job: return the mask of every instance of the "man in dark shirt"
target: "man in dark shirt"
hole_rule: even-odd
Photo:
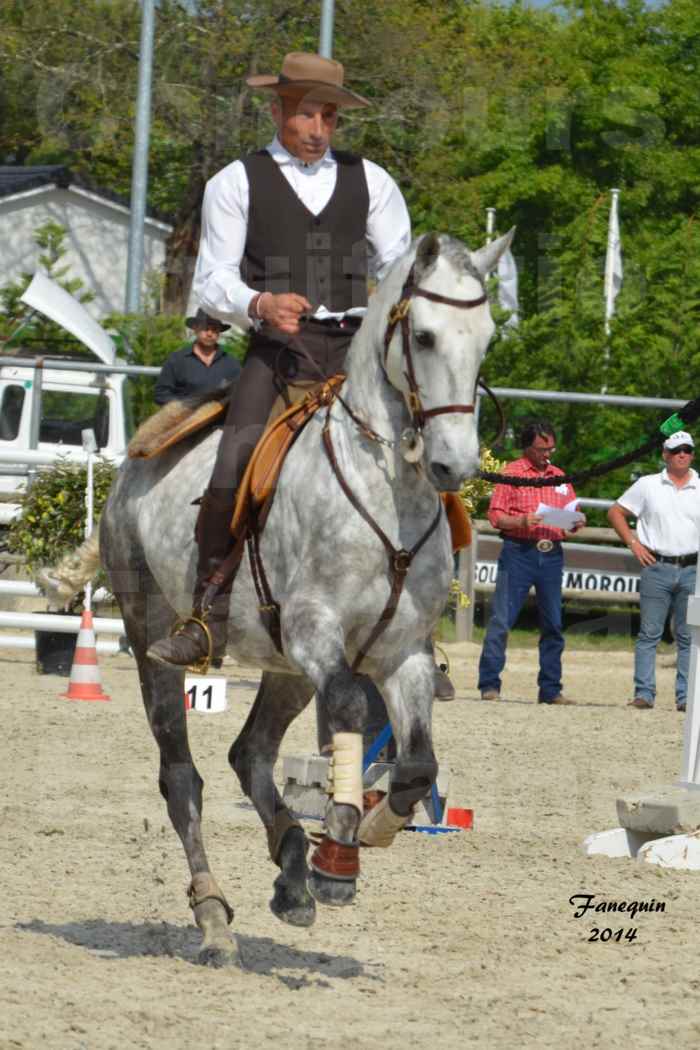
[[[221,333],[229,329],[230,325],[225,324],[207,314],[200,308],[194,316],[186,319],[186,325],[195,332],[195,341],[172,353],[166,360],[156,383],[154,398],[159,405],[219,386],[223,382],[233,380],[240,374],[241,367],[238,361],[220,349],[218,340]]]

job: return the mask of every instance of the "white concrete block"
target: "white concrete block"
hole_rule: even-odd
[[[692,787],[688,788],[678,785],[666,785],[616,800],[617,814],[621,825],[631,830],[646,833],[646,837],[662,835],[666,836],[690,833],[700,829],[700,790]]]
[[[289,783],[305,786],[317,786],[325,789],[328,773],[329,761],[327,757],[314,754],[292,755],[283,758],[283,775],[285,784]]]

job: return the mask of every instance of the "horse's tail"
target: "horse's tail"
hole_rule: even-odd
[[[94,577],[100,566],[99,531],[95,530],[91,536],[77,549],[63,556],[55,567],[46,567],[38,571],[36,578],[37,584],[53,605],[63,607]]]

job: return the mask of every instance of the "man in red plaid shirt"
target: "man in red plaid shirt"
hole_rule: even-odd
[[[508,633],[517,619],[531,586],[535,588],[540,623],[538,697],[539,703],[556,704],[574,703],[562,695],[561,658],[564,647],[561,594],[563,561],[561,541],[566,534],[562,529],[544,525],[536,512],[540,503],[561,508],[576,498],[573,487],[566,482],[555,486],[540,488],[525,486],[496,485],[492,495],[488,515],[489,522],[500,531],[504,542],[500,557],[492,611],[483,645],[479,666],[479,687],[483,699],[500,699],[501,675],[504,666]],[[522,457],[509,465],[504,471],[507,475],[534,478],[563,476],[563,471],[551,464],[550,459],[556,447],[554,429],[546,421],[534,421],[525,425],[521,434]],[[582,514],[572,531],[576,531],[586,523]]]

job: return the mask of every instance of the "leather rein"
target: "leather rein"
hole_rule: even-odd
[[[426,532],[409,550],[395,547],[376,521],[354,493],[341,471],[332,442],[330,427],[332,403],[327,410],[322,433],[322,440],[332,469],[341,488],[352,505],[380,539],[387,552],[390,592],[386,605],[369,636],[358,652],[351,666],[353,672],[357,670],[371,648],[388,626],[396,611],[409,569],[415,556],[436,529],[443,512],[442,503],[439,498],[437,512]],[[385,366],[390,345],[397,326],[401,325],[403,353],[406,369],[404,373],[409,389],[407,400],[413,426],[419,436],[428,420],[443,413],[474,413],[475,405],[448,405],[424,410],[415,373],[410,342],[410,324],[409,311],[411,297],[421,297],[437,303],[464,309],[476,308],[487,301],[486,293],[476,299],[460,300],[447,297],[419,288],[415,283],[414,267],[412,266],[403,287],[400,300],[390,310],[384,340],[384,360]],[[380,440],[377,434],[366,424],[362,424],[361,430],[370,438]],[[341,398],[338,398],[355,422],[360,422]]]

